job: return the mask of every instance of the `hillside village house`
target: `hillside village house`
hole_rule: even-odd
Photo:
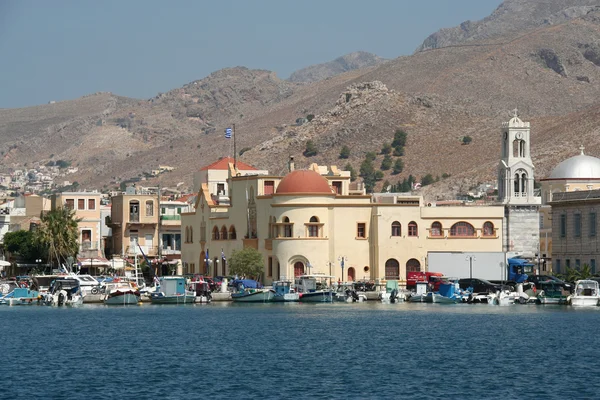
[[[182,214],[182,226],[185,233],[182,248],[182,259],[185,272],[207,274],[216,276],[229,274],[226,260],[234,250],[250,247],[258,249],[264,257],[264,282],[269,283],[279,279],[289,279],[304,273],[323,273],[344,280],[371,279],[405,279],[407,271],[426,270],[428,251],[502,251],[503,206],[434,207],[424,203],[421,197],[398,194],[351,195],[349,173],[333,167],[326,168],[312,165],[310,170],[296,170],[290,162],[290,172],[285,176],[253,175],[242,176],[230,163],[227,178],[228,198],[218,197],[206,183],[202,185],[194,212]],[[344,265],[343,276],[341,266],[343,260]]]

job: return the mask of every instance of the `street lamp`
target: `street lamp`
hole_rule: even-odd
[[[466,260],[469,261],[470,275],[470,279],[472,279],[472,273],[473,261],[476,261],[476,257],[472,255],[470,255],[466,257]]]
[[[340,262],[342,272],[341,276],[341,280],[344,281],[344,270],[345,262],[348,261],[347,257],[345,256],[341,256],[337,258]]]
[[[38,273],[39,273],[42,271],[40,270],[42,259],[39,258],[35,260],[38,266]]]

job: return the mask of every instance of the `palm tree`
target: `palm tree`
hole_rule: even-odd
[[[75,218],[75,211],[63,207],[59,207],[46,213],[42,213],[40,217],[41,221],[40,225],[35,233],[35,241],[47,249],[48,259],[49,263],[56,266],[66,263],[69,257],[75,258],[79,250],[78,235],[78,223],[80,219]]]

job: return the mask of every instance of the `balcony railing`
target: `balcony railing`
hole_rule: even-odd
[[[140,256],[142,251],[147,256],[153,257],[158,255],[158,246],[132,246],[128,246],[125,251],[126,255],[131,256],[135,255],[136,254]],[[140,247],[141,247],[141,251],[140,252]]]
[[[181,220],[181,215],[161,215],[160,218],[161,220],[166,221],[172,221]]]

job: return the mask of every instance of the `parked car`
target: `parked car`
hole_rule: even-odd
[[[474,293],[493,293],[502,290],[511,290],[512,288],[508,285],[496,284],[483,279],[473,278],[464,278],[459,280],[459,285],[462,290],[465,290],[471,287]]]
[[[535,285],[537,289],[541,289],[540,285],[541,283],[552,282],[562,287],[566,290],[572,293],[573,289],[573,285],[558,278],[553,276],[547,275],[530,275],[527,280]]]

